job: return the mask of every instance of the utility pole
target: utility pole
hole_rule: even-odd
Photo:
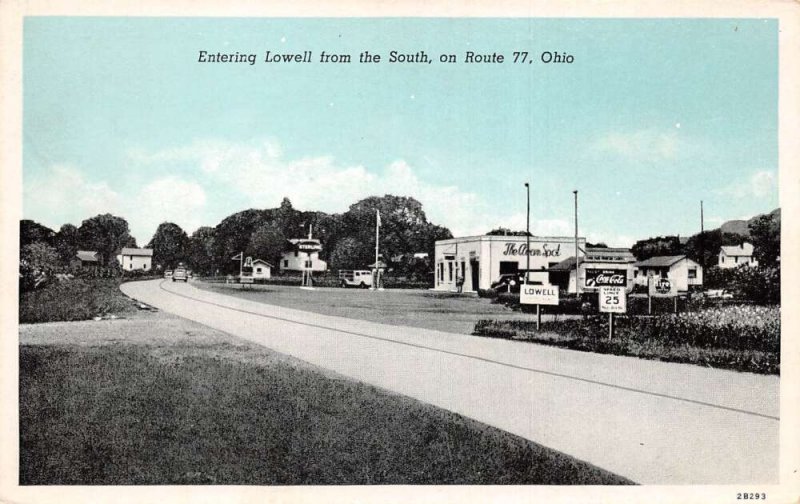
[[[703,199],[700,202],[700,214],[701,218],[700,221],[701,227],[700,238],[699,236],[700,242],[700,264],[702,268],[705,268],[704,253],[704,224],[703,203]]]
[[[525,185],[527,196],[526,230],[526,264],[525,282],[526,286],[528,282],[528,277],[530,269],[530,190],[529,183],[527,182],[523,185]]]
[[[578,237],[578,190],[573,190],[574,198],[574,213],[575,227],[574,244],[575,250],[576,284],[576,295],[580,294],[579,271],[579,260]]]

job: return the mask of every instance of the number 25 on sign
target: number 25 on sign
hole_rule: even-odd
[[[618,286],[601,286],[599,292],[599,308],[601,312],[612,313],[626,313],[626,292],[624,287]]]

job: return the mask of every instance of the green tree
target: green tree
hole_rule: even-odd
[[[25,219],[20,221],[20,247],[37,242],[43,242],[51,245],[56,233],[51,229],[32,220]]]
[[[194,270],[207,275],[215,273],[217,267],[214,253],[215,251],[215,229],[211,227],[200,227],[189,238],[187,251],[189,263]]]
[[[153,262],[158,265],[164,268],[174,268],[180,262],[187,261],[187,251],[189,239],[181,227],[176,224],[169,222],[165,222],[159,225],[152,239],[147,247],[153,249]]]
[[[374,262],[374,249],[365,246],[354,237],[345,237],[338,240],[331,251],[329,257],[331,269],[364,269],[366,265]]]
[[[71,224],[63,224],[54,238],[54,245],[59,255],[62,264],[67,265],[76,257],[77,250],[79,250],[79,235],[78,228]]]
[[[773,213],[760,216],[750,223],[749,228],[754,247],[754,256],[762,267],[773,267],[777,265],[780,254],[780,217],[778,213],[774,212]]]
[[[79,245],[81,249],[94,251],[98,252],[104,265],[113,265],[117,254],[122,247],[135,246],[135,241],[130,235],[127,221],[123,218],[107,214],[102,214],[83,221],[78,229]]]
[[[283,252],[286,246],[286,238],[279,228],[275,225],[270,223],[262,225],[251,234],[250,241],[246,250],[246,255],[253,257],[253,259],[260,258],[269,262],[277,266]]]
[[[55,248],[43,242],[33,242],[22,247],[20,255],[19,273],[20,271],[19,285],[21,291],[27,291],[35,288],[45,282],[59,269],[60,263],[60,258]]]
[[[680,243],[679,236],[660,236],[658,237],[645,239],[636,242],[630,250],[639,261],[645,260],[655,256],[660,256],[679,255],[683,254],[683,248]]]

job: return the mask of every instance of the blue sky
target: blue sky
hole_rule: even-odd
[[[572,235],[573,188],[580,193],[580,235],[626,247],[638,239],[661,234],[691,234],[699,231],[699,200],[705,201],[706,227],[772,210],[778,206],[777,176],[777,21],[750,19],[661,20],[565,19],[357,19],[123,18],[39,17],[25,19],[24,56],[23,216],[56,228],[108,211],[127,218],[140,245],[148,241],[160,221],[174,221],[190,232],[242,209],[275,207],[287,195],[298,209],[341,212],[363,196],[391,193],[421,200],[430,220],[449,227],[457,235],[478,234],[498,226],[525,228],[525,180],[532,184],[532,231],[545,235]],[[354,56],[366,50],[383,56],[381,64],[323,64],[316,62],[322,50]],[[258,63],[197,63],[199,51],[257,54]],[[263,63],[266,50],[285,53],[313,50],[314,64]],[[389,64],[390,50],[411,53],[423,50],[435,61],[430,64]],[[505,54],[504,64],[465,64],[465,51]],[[544,51],[572,54],[573,64],[543,64],[539,58]],[[529,51],[533,64],[513,64],[512,51]],[[439,54],[456,54],[457,64],[438,63]]]

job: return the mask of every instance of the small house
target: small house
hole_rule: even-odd
[[[132,248],[124,247],[117,256],[117,259],[121,267],[125,271],[132,271],[139,270],[148,271],[152,269],[152,263],[153,249]]]
[[[744,265],[751,267],[758,267],[758,262],[753,256],[754,248],[752,244],[744,242],[737,246],[722,246],[718,255],[718,264],[719,268],[724,269],[735,268]]]
[[[640,261],[635,264],[636,269],[634,273],[634,283],[638,285],[648,286],[648,276],[657,279],[662,278],[674,281],[678,292],[687,292],[691,286],[702,286],[703,282],[703,276],[702,267],[697,263],[684,255],[676,255],[674,256],[655,256],[643,261]]]
[[[78,250],[74,258],[70,261],[70,265],[74,268],[95,268],[101,266],[101,260],[97,251],[90,251]]]

